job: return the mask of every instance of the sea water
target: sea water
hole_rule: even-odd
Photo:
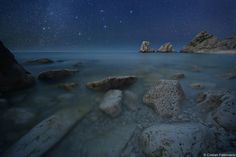
[[[117,51],[107,52],[85,51],[83,52],[16,52],[15,55],[17,60],[29,71],[37,78],[38,74],[43,71],[67,68],[80,70],[73,76],[58,83],[49,84],[37,80],[36,86],[29,89],[17,92],[9,95],[8,98],[13,100],[11,102],[14,107],[26,108],[37,115],[37,118],[32,126],[63,108],[75,105],[82,105],[93,108],[92,112],[76,125],[74,129],[59,143],[44,156],[72,156],[92,156],[100,153],[100,155],[108,150],[119,151],[120,147],[129,136],[130,128],[139,126],[146,127],[156,123],[168,122],[168,119],[162,119],[150,108],[143,104],[142,98],[146,91],[156,83],[159,79],[172,79],[172,76],[177,73],[183,73],[186,78],[179,80],[185,93],[186,99],[183,105],[183,111],[190,115],[192,121],[199,121],[199,115],[197,112],[195,99],[197,94],[202,91],[224,89],[236,92],[236,79],[229,80],[225,78],[225,74],[231,71],[236,64],[236,55],[208,54],[167,53],[139,53],[135,51]],[[138,110],[131,111],[124,105],[120,116],[114,119],[110,118],[99,111],[98,107],[104,95],[104,92],[93,91],[85,87],[86,83],[102,79],[111,76],[122,76],[124,75],[134,75],[138,77],[138,80],[133,86],[126,88],[136,94],[138,98],[137,102]],[[49,58],[56,62],[52,64],[35,65],[25,64],[25,61],[40,58]],[[13,133],[18,132],[17,138],[13,138],[8,144],[9,145],[13,143],[28,131],[31,128],[16,128],[9,129],[8,133]],[[78,87],[71,91],[66,91],[62,88],[58,88],[58,84],[72,82],[78,83]],[[204,85],[205,89],[192,89],[191,83],[200,83]],[[196,67],[201,70],[197,71],[193,69]],[[108,147],[115,147],[114,150]]]

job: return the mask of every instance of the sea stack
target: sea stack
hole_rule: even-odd
[[[157,50],[160,52],[173,52],[174,51],[173,46],[170,42],[168,42],[164,44]]]
[[[154,52],[150,47],[150,42],[148,41],[142,41],[140,48],[140,52],[144,53],[153,52]]]
[[[182,52],[192,52],[199,53],[216,52],[226,53],[228,52],[232,53],[236,53],[236,35],[230,38],[222,40],[220,40],[215,36],[205,31],[198,33],[192,40],[192,41],[185,46],[181,51]]]
[[[2,42],[0,40],[0,92],[8,92],[13,91],[24,88],[29,87],[35,84],[35,80],[33,76],[19,64],[16,60],[14,56],[10,51],[10,50],[6,48]]]

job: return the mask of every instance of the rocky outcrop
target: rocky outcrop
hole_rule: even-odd
[[[236,36],[224,40],[220,40],[216,37],[204,31],[199,33],[193,38],[191,42],[186,45],[181,51],[182,52],[199,52],[197,53],[206,52],[217,52],[221,51],[224,53],[225,51],[234,52],[236,53]]]
[[[109,77],[102,80],[100,80],[92,82],[86,84],[87,87],[92,89],[99,90],[106,90],[104,91],[111,89],[121,89],[129,86],[135,83],[137,79],[137,77],[135,76],[116,76],[118,77],[112,76],[114,77]]]
[[[179,110],[179,106],[181,101],[184,97],[184,92],[180,84],[177,80],[160,80],[157,84],[152,87],[144,96],[143,99],[144,103],[145,103],[155,110],[159,115],[164,116],[171,117],[177,115],[177,114]]]
[[[87,114],[91,109],[89,106],[83,106],[83,107],[79,105],[71,108],[67,108],[60,111],[59,111],[53,115],[46,119],[41,122],[33,128],[17,142],[5,152],[4,157],[24,157],[29,156],[40,157],[62,139],[73,127],[76,123],[77,122]]]
[[[157,50],[160,52],[170,52],[174,51],[173,46],[170,42],[164,44]]]
[[[211,132],[203,125],[196,123],[177,123],[175,124],[160,124],[152,126],[144,130],[142,134],[140,139],[142,148],[147,157],[152,157],[156,156],[160,157],[179,156],[177,157],[183,156],[181,157],[187,156],[196,157],[200,156],[205,152],[209,152],[208,148],[211,146],[211,138],[212,140]]]
[[[44,81],[48,82],[53,81],[58,81],[69,77],[73,75],[77,72],[77,70],[69,69],[62,69],[58,70],[53,70],[42,72],[39,74],[38,79]]]
[[[42,59],[37,59],[26,61],[25,64],[49,64],[54,63],[54,61],[50,59],[46,58],[40,58]]]
[[[145,53],[150,52],[154,52],[154,51],[150,46],[150,42],[148,41],[142,41],[140,48],[140,52]]]
[[[101,103],[99,107],[101,111],[102,110],[105,113],[112,117],[116,117],[120,114],[122,109],[121,110],[122,100],[122,91],[118,90],[109,90],[105,95],[102,102]]]
[[[35,84],[35,80],[34,77],[19,64],[18,63],[15,58],[13,54],[5,47],[1,41],[0,42],[0,92],[6,92],[13,91],[29,87]]]

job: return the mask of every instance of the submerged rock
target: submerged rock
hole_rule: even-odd
[[[229,50],[236,53],[236,36],[223,40],[219,40],[213,35],[209,34],[209,33],[204,31],[199,33],[193,38],[191,42],[186,45],[181,51],[184,52],[196,52],[200,53],[205,52],[213,52],[220,51],[224,53],[225,53],[225,50]]]
[[[204,153],[209,151],[208,149],[211,145],[211,141],[212,137],[211,134],[208,129],[204,126],[200,124],[196,123],[176,123],[172,124],[160,124],[152,126],[144,130],[141,136],[141,143],[143,151],[148,157],[158,156],[162,157],[177,156],[182,157],[187,156],[196,157],[200,156]]]
[[[13,54],[5,47],[1,41],[0,42],[0,92],[8,92],[17,90],[29,87],[35,84],[35,80],[34,77],[19,64],[18,63],[15,58]]]
[[[195,89],[204,89],[205,87],[205,85],[201,83],[192,83],[190,86]]]
[[[228,79],[236,79],[236,66],[234,66],[231,71],[225,74],[225,78]]]
[[[182,73],[177,73],[173,75],[172,78],[172,79],[179,80],[185,78],[185,75]]]
[[[69,77],[73,75],[77,72],[77,70],[69,69],[61,69],[59,70],[52,70],[44,72],[41,72],[38,77],[39,80],[46,81],[58,81]]]
[[[13,123],[13,125],[21,126],[21,127],[30,125],[34,120],[35,116],[35,114],[26,110],[27,109],[19,108],[12,108],[8,110],[3,114],[3,120],[9,123]]]
[[[173,52],[174,51],[173,46],[170,42],[164,44],[157,50],[160,52]]]
[[[105,95],[102,102],[101,103],[99,107],[101,111],[102,110],[105,113],[112,117],[116,117],[120,114],[122,109],[121,110],[122,100],[122,91],[118,90],[109,90]]]
[[[32,129],[17,142],[8,150],[7,150],[3,156],[6,157],[24,157],[28,156],[35,157],[40,157],[57,143],[71,130],[78,120],[82,119],[90,110],[90,107],[81,109],[77,105],[76,107],[68,108],[62,110],[58,112],[46,119],[41,122]]]
[[[149,105],[152,108],[159,114],[162,116],[166,116],[171,117],[177,114],[179,110],[179,106],[181,101],[184,97],[184,92],[180,84],[177,80],[160,80],[157,84],[152,87],[144,96],[143,99],[144,103]]]
[[[116,76],[118,77],[112,76],[114,77],[109,77],[102,80],[91,82],[86,84],[87,87],[93,89],[98,90],[102,90],[117,89],[121,89],[129,86],[135,83],[137,79],[137,77],[135,76]]]
[[[37,59],[31,60],[24,62],[27,64],[50,64],[54,63],[54,61],[47,58],[40,58],[42,59]]]
[[[67,91],[71,91],[75,89],[78,85],[78,83],[70,82],[72,83],[66,83],[58,85],[58,87],[62,88]]]
[[[145,53],[149,52],[153,52],[155,51],[151,49],[150,46],[150,42],[148,41],[142,41],[142,43],[140,47],[140,52]]]
[[[124,92],[124,97],[123,101],[124,105],[126,105],[128,108],[129,109],[133,111],[137,110],[138,106],[138,96],[134,93],[132,91],[126,90]]]

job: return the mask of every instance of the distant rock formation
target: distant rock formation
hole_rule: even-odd
[[[1,41],[0,42],[0,92],[6,92],[13,91],[31,86],[36,83],[34,77],[19,64],[18,63],[15,58],[13,54],[5,47]]]
[[[160,52],[173,52],[173,45],[169,42],[164,44],[157,50]]]
[[[150,52],[154,52],[154,50],[150,48],[150,42],[148,41],[142,41],[140,48],[140,52],[145,53]]]
[[[213,35],[209,34],[209,33],[204,31],[199,33],[193,38],[191,42],[186,45],[181,51],[182,52],[195,52],[199,53],[208,52],[217,52],[222,51],[223,53],[227,51],[229,52],[236,53],[236,36],[226,39],[222,40],[216,39],[218,38]]]

